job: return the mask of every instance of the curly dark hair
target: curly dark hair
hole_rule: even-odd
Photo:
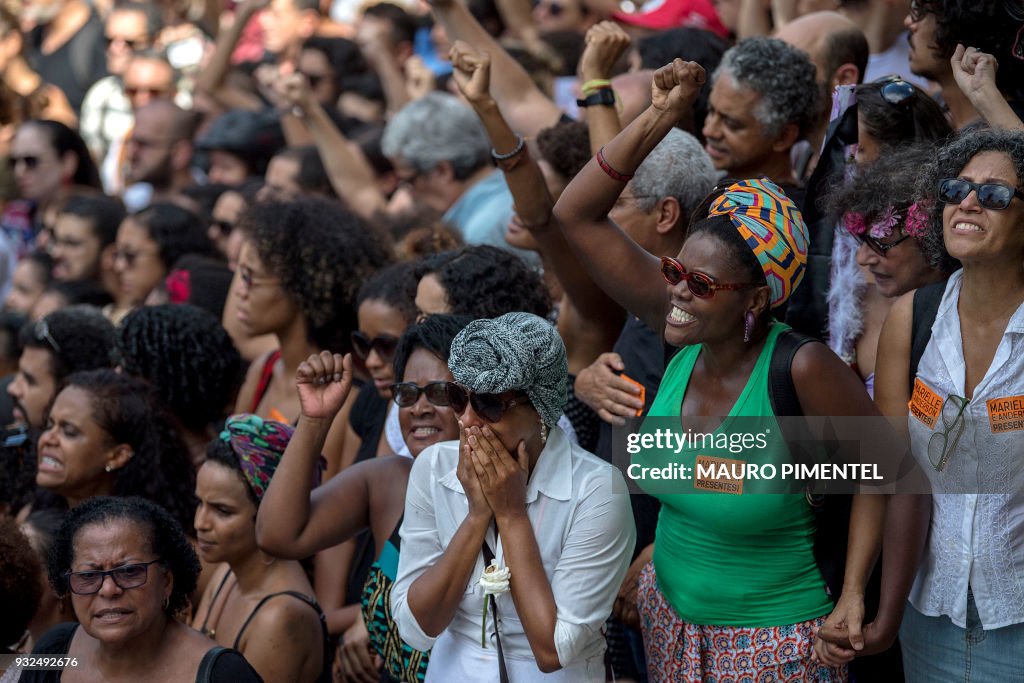
[[[87,526],[121,521],[138,525],[144,530],[150,544],[149,549],[173,577],[173,588],[164,612],[171,618],[183,610],[189,603],[189,596],[195,591],[201,566],[194,550],[182,528],[173,515],[155,503],[137,496],[103,496],[89,499],[73,509],[56,534],[47,565],[49,580],[57,594],[62,597],[67,596],[70,591],[66,575],[72,568],[74,561],[74,544],[76,536]]]
[[[189,431],[202,432],[225,416],[233,403],[242,378],[242,359],[219,320],[206,311],[190,305],[160,305],[140,308],[129,314],[119,328],[119,342],[124,371],[149,381],[164,405]]]
[[[787,125],[796,124],[802,137],[813,126],[821,108],[815,67],[806,53],[774,38],[755,37],[743,40],[727,51],[714,75],[715,81],[724,74],[731,76],[738,84],[759,94],[760,98],[754,109],[754,114],[769,136],[778,135]]]
[[[538,135],[536,141],[541,158],[550,165],[567,182],[576,176],[591,158],[589,132],[586,122],[566,121],[541,131]]]
[[[882,81],[858,85],[856,89],[857,108],[860,121],[868,133],[884,148],[893,148],[918,142],[943,142],[953,133],[952,128],[936,101],[922,90],[913,85],[914,94],[906,101],[897,105],[887,102],[882,96],[881,91],[886,82]]]
[[[116,350],[116,332],[111,322],[97,309],[86,306],[73,306],[49,314],[36,323],[31,323],[22,328],[18,338],[22,348],[34,348],[46,350],[50,356],[50,371],[58,385],[69,374],[79,371],[115,367],[120,360]],[[59,351],[53,346],[51,339],[58,344]],[[49,339],[43,332],[45,326]]]
[[[42,568],[40,560],[28,539],[13,519],[0,516],[0,604],[4,604],[4,617],[0,622],[0,642],[8,644],[17,642],[25,632],[37,609],[42,596],[42,585],[40,579]]]
[[[155,202],[148,207],[128,217],[145,230],[149,236],[157,245],[159,258],[165,270],[169,270],[180,257],[186,254],[198,254],[214,257],[219,256],[217,251],[207,234],[207,227],[196,214],[176,204],[169,202]]]
[[[21,261],[31,264],[33,267],[35,279],[45,288],[53,281],[52,273],[54,261],[51,255],[45,251],[40,250],[36,250],[27,254]]]
[[[932,163],[918,175],[919,180],[917,188],[919,195],[931,204],[930,219],[930,228],[924,240],[924,249],[933,266],[940,267],[946,253],[943,235],[943,211],[945,204],[938,199],[938,185],[942,179],[957,177],[972,158],[984,152],[994,151],[1004,154],[1010,159],[1016,174],[1016,187],[1020,187],[1024,177],[1024,133],[1016,131],[981,129],[957,137],[941,148]]]
[[[415,287],[414,276],[414,264],[409,262],[402,262],[388,266],[375,275],[360,288],[356,298],[356,307],[369,300],[382,301],[399,312],[408,324],[414,323],[417,315],[414,299],[409,297],[410,289]]]
[[[161,505],[173,515],[183,529],[192,529],[196,501],[194,493],[195,474],[187,447],[169,417],[160,407],[150,387],[141,380],[125,374],[105,369],[75,373],[68,378],[65,388],[76,387],[88,393],[91,399],[91,418],[110,438],[113,444],[127,444],[134,454],[124,467],[117,470],[113,493],[119,496],[141,496]]]
[[[552,304],[550,293],[537,272],[531,268],[518,256],[504,249],[487,245],[473,245],[431,257],[417,263],[414,273],[417,284],[426,275],[435,274],[445,291],[450,314],[468,315],[476,319],[497,317],[510,312],[529,312],[545,319],[551,312]]]
[[[949,60],[959,42],[994,55],[1000,68],[996,71],[996,83],[1002,93],[1019,99],[1024,92],[1024,61],[1020,52],[1024,47],[1018,42],[1024,16],[1020,16],[1020,10],[1013,11],[1011,0],[919,0],[920,14],[934,14],[936,21],[934,46],[945,60]]]
[[[426,350],[447,364],[453,339],[467,325],[475,319],[471,316],[459,315],[431,315],[419,323],[410,325],[403,334],[395,351],[394,364],[396,381],[403,381],[406,366],[412,353],[419,349]]]
[[[858,214],[862,216],[866,225],[871,225],[890,210],[894,211],[902,223],[898,226],[901,231],[906,221],[908,209],[920,199],[917,183],[922,168],[926,168],[935,157],[931,144],[916,145],[905,145],[881,156],[877,161],[859,171],[849,184],[835,184],[825,199],[828,212],[839,222],[847,214]],[[946,272],[951,272],[958,266],[958,262],[947,254],[943,248],[938,268]],[[925,236],[915,238],[922,250]]]
[[[355,300],[359,287],[378,270],[393,260],[389,244],[384,236],[352,212],[329,200],[314,198],[302,198],[292,201],[262,203],[250,208],[239,223],[252,241],[260,259],[269,272],[280,279],[283,288],[307,319],[309,341],[320,349],[344,352],[350,348],[349,334],[357,328]]]

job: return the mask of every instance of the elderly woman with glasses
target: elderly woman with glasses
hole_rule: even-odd
[[[1024,606],[1019,587],[1024,584],[1024,532],[1018,520],[1024,512],[1024,477],[1019,456],[1024,449],[1021,397],[1024,391],[1024,211],[1024,132],[983,131],[967,134],[943,147],[936,160],[925,169],[925,248],[935,263],[945,251],[964,266],[949,278],[932,321],[920,315],[912,292],[894,303],[881,333],[876,370],[876,403],[885,414],[906,422],[913,454],[932,482],[932,515],[924,559],[913,586],[900,633],[908,681],[968,680],[973,681],[1018,680],[1024,677],[1024,663],[1018,655],[1024,645]],[[912,350],[922,336],[926,343],[910,388],[908,381]]]
[[[190,593],[195,590],[200,564],[179,523],[159,506],[141,498],[101,497],[92,499],[73,509],[56,535],[48,564],[49,581],[60,596],[70,595],[78,623],[61,624],[48,631],[36,645],[33,655],[70,659],[64,670],[24,671],[21,680],[28,683],[52,683],[85,672],[101,680],[130,680],[178,683],[182,681],[248,683],[262,680],[238,652],[224,648],[175,619],[187,607]]]
[[[854,416],[878,415],[854,374],[821,343],[799,344],[772,315],[800,282],[806,262],[807,235],[801,214],[776,185],[764,179],[725,182],[703,202],[677,258],[655,257],[641,250],[607,215],[634,170],[691,105],[705,77],[701,66],[678,59],[654,73],[652,106],[611,141],[566,188],[554,210],[566,236],[602,288],[664,337],[668,355],[680,348],[668,364],[643,429],[667,428],[728,436],[730,448],[683,447],[669,455],[656,450],[634,455],[631,474],[648,465],[683,465],[690,479],[640,483],[662,501],[651,562],[640,572],[638,595],[622,597],[637,604],[651,680],[697,682],[726,675],[786,681],[845,681],[846,672],[813,659],[814,632],[831,622],[859,635],[863,611],[863,588],[879,542],[885,501],[881,496],[855,496],[845,586],[835,610],[814,554],[815,514],[804,490],[784,493],[770,481],[745,480],[732,465],[784,464],[795,459],[777,421],[779,415]],[[764,436],[764,446],[742,446],[736,439],[755,435]],[[781,364],[788,389],[774,382]],[[789,346],[784,356],[775,351],[784,341]]]
[[[257,518],[257,539],[262,549],[277,556],[298,559],[345,540],[366,528],[374,561],[361,588],[362,618],[345,636],[339,662],[348,677],[358,680],[417,683],[423,680],[429,655],[403,644],[393,619],[389,600],[402,547],[398,532],[403,516],[411,459],[394,455],[367,459],[348,467],[311,494],[310,477],[326,438],[327,430],[344,403],[349,389],[351,358],[325,352],[311,357],[301,365],[296,378],[302,406],[302,417],[266,495]],[[450,404],[448,389],[453,379],[447,364],[452,340],[471,319],[465,317],[438,315],[407,328],[394,351],[395,378],[402,380],[387,388],[398,412],[401,436],[412,459],[434,444],[458,439],[458,419]]]
[[[847,239],[856,244],[852,259],[854,268],[838,268],[833,271],[829,292],[830,314],[829,319],[830,347],[861,376],[869,393],[873,396],[877,346],[884,319],[894,301],[909,291],[944,280],[959,264],[942,250],[939,262],[933,264],[924,244],[928,229],[928,205],[920,201],[916,185],[920,172],[934,157],[931,144],[905,147],[862,168],[849,184],[836,186],[830,199],[833,213],[840,217]],[[833,266],[839,260],[834,253]]]

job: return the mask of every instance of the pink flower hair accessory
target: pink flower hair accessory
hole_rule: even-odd
[[[891,205],[872,224],[870,230],[870,236],[878,239],[882,239],[891,236],[894,228],[899,224],[901,217]]]
[[[843,220],[845,227],[851,235],[858,236],[863,235],[868,229],[862,214],[854,212],[851,212],[844,215]]]
[[[916,202],[909,207],[904,228],[905,233],[915,238],[923,237],[928,231],[929,217],[928,207]]]

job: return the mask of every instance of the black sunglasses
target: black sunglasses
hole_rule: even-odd
[[[873,83],[881,86],[880,90],[880,94],[883,99],[890,104],[897,105],[903,105],[916,95],[916,89],[912,84],[907,82],[897,75],[891,75],[876,80]]]
[[[899,239],[892,242],[883,242],[869,234],[859,235],[860,240],[880,256],[885,257],[888,251],[892,249],[910,237],[910,235],[903,234]]]
[[[491,424],[500,422],[505,412],[515,406],[529,404],[528,400],[520,399],[505,399],[496,394],[472,392],[469,388],[455,382],[449,382],[446,388],[448,403],[457,414],[463,414],[471,404],[475,412]]]
[[[390,388],[394,402],[400,407],[405,408],[412,406],[418,401],[421,394],[426,396],[429,403],[441,407],[448,407],[449,403],[447,381],[434,381],[422,386],[409,382],[398,383],[392,384]]]
[[[384,362],[390,362],[393,358],[399,341],[397,337],[390,335],[381,335],[372,339],[360,331],[351,332],[351,340],[355,353],[360,359],[364,360],[369,356],[371,352],[375,351]]]
[[[24,163],[27,170],[34,170],[39,164],[40,158],[37,156],[28,155],[24,156],[8,156],[8,164],[11,170],[15,169],[19,163]]]
[[[124,44],[133,51],[138,50],[146,42],[142,40],[131,40],[120,37],[103,36],[107,47],[109,47],[116,42],[119,42]]]
[[[219,219],[213,219],[211,222],[212,227],[216,228],[221,235],[225,236],[230,235],[234,228],[234,224],[228,221]]]
[[[982,207],[993,210],[1005,210],[1016,196],[1024,201],[1024,194],[1019,189],[998,183],[975,183],[967,180],[956,178],[948,178],[940,181],[939,186],[939,199],[948,204],[959,204],[967,198],[972,191],[976,192],[977,200]]]
[[[140,587],[146,583],[148,575],[148,567],[163,560],[159,558],[148,562],[124,565],[107,571],[95,570],[65,573],[72,593],[79,595],[91,595],[97,593],[101,588],[107,576],[111,577],[120,589],[131,589]]]

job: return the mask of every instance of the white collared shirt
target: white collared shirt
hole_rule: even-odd
[[[1017,405],[1024,405],[1024,304],[1011,317],[991,363],[964,411],[963,431],[942,472],[936,471],[928,458],[928,446],[933,434],[947,429],[941,414],[932,429],[912,414],[908,417],[913,454],[930,479],[933,490],[933,510],[927,549],[909,598],[914,607],[927,616],[949,616],[955,625],[966,629],[967,589],[971,587],[984,630],[990,630],[1024,622],[1024,416],[1018,418],[1010,400],[988,405],[989,400],[1019,398]],[[934,322],[930,340],[919,364],[917,377],[943,401],[951,394],[965,396],[965,365],[958,302],[963,271],[951,275]]]
[[[560,429],[553,428],[526,487],[526,507],[557,608],[554,642],[563,670],[545,675],[538,669],[509,591],[496,597],[501,623],[502,648],[512,681],[603,681],[605,641],[602,630],[631,559],[636,531],[625,485],[619,470],[571,443]],[[411,584],[440,558],[468,513],[468,501],[456,472],[459,456],[458,442],[452,440],[427,448],[416,460],[409,477],[397,578],[391,594],[392,613],[404,641],[418,650],[435,649],[427,672],[427,681],[498,680],[497,655],[492,636],[487,648],[480,647],[484,597],[476,583],[485,566],[481,552],[453,621],[437,639],[425,634],[406,603]],[[496,545],[492,528],[486,536],[499,562],[506,565],[499,537]],[[493,634],[493,623],[488,615],[488,633]]]

